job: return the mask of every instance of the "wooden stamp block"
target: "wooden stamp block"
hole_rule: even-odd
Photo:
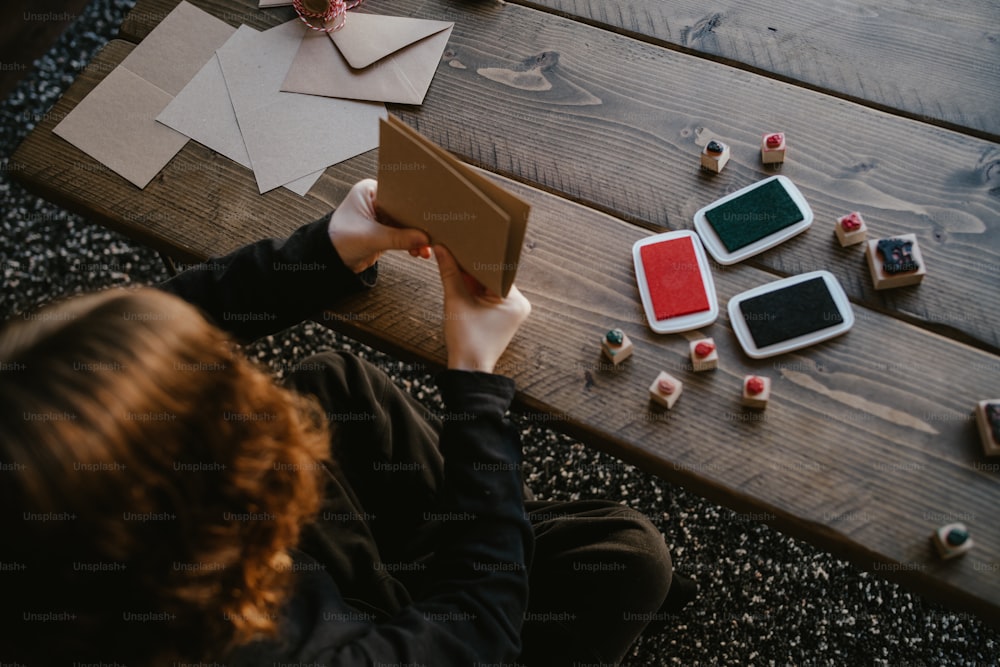
[[[985,456],[1000,456],[1000,399],[979,401],[976,408],[976,418]]]
[[[661,372],[650,386],[649,391],[651,400],[663,406],[668,409],[671,409],[681,395],[683,388],[683,383],[666,372]]]
[[[926,269],[915,234],[908,234],[900,236],[866,241],[865,252],[875,290],[887,289],[918,284],[922,281],[926,273]]]
[[[970,550],[975,545],[965,525],[961,523],[953,523],[941,527],[933,534],[932,539],[942,559],[949,559],[962,555]]]
[[[612,361],[616,366],[632,355],[633,349],[633,344],[621,329],[616,328],[609,331],[602,340],[602,349],[606,357]]]
[[[767,377],[752,375],[748,375],[744,377],[742,389],[742,404],[747,407],[758,409],[766,409],[769,401],[771,390],[771,379]]]
[[[785,134],[780,132],[778,133],[770,133],[763,135],[761,143],[761,157],[764,164],[782,163],[785,159],[786,147]]]
[[[853,212],[838,219],[835,229],[836,236],[842,247],[853,245],[863,242],[866,238],[867,228],[862,216],[857,212]]]
[[[712,338],[706,338],[690,342],[690,356],[692,363],[693,370],[697,372],[702,371],[711,370],[717,368],[719,359],[717,347]]]
[[[731,155],[729,145],[713,140],[712,139],[704,148],[701,154],[701,167],[719,174],[729,160]]]

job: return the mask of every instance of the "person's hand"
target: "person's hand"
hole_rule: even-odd
[[[378,221],[375,208],[376,180],[366,179],[355,184],[331,217],[328,227],[328,232],[331,242],[346,266],[356,273],[360,273],[375,264],[383,251],[395,249],[408,250],[412,256],[430,257],[429,240],[425,233],[417,229],[397,227],[382,224]]]
[[[442,246],[434,246],[434,253],[438,264],[444,291],[444,333],[448,354],[448,368],[452,369],[491,372],[519,327],[528,316],[531,309],[530,303],[515,286],[504,299],[487,290],[470,276],[462,271],[452,255]]]

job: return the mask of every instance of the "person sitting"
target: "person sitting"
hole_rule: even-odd
[[[68,299],[6,324],[0,335],[0,445],[4,580],[0,661],[49,665],[83,663],[154,665],[222,661],[226,664],[447,665],[617,663],[650,621],[675,611],[694,594],[691,583],[673,576],[669,551],[660,532],[642,514],[612,501],[524,501],[519,434],[506,415],[516,389],[512,380],[494,373],[496,363],[530,312],[530,303],[515,286],[504,300],[489,293],[463,273],[446,248],[433,248],[442,283],[447,369],[436,378],[447,409],[435,416],[376,367],[352,354],[328,351],[307,358],[282,385],[240,353],[239,344],[284,329],[375,285],[381,252],[396,249],[430,259],[427,235],[378,222],[375,181],[360,181],[331,216],[301,228],[285,240],[263,240],[179,274],[155,288],[116,289]]]

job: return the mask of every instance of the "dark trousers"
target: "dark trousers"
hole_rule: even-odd
[[[300,393],[316,395],[334,425],[332,465],[324,509],[318,521],[307,529],[302,548],[325,566],[348,602],[377,619],[384,619],[422,595],[427,561],[435,552],[435,540],[443,521],[455,519],[435,513],[437,491],[442,483],[442,458],[437,446],[441,421],[372,365],[352,355],[331,352],[310,357],[289,379],[289,385]],[[573,502],[528,501],[525,508],[536,538],[529,580],[529,603],[522,634],[524,649],[518,664],[546,666],[618,663],[663,603],[671,584],[671,559],[663,537],[644,515],[619,504],[599,499]]]

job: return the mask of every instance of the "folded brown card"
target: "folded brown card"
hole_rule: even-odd
[[[391,115],[380,123],[379,174],[376,207],[400,225],[421,229],[429,235],[432,243],[444,245],[455,257],[460,266],[487,288],[497,294],[506,297],[514,281],[528,220],[530,206],[424,137]]]

